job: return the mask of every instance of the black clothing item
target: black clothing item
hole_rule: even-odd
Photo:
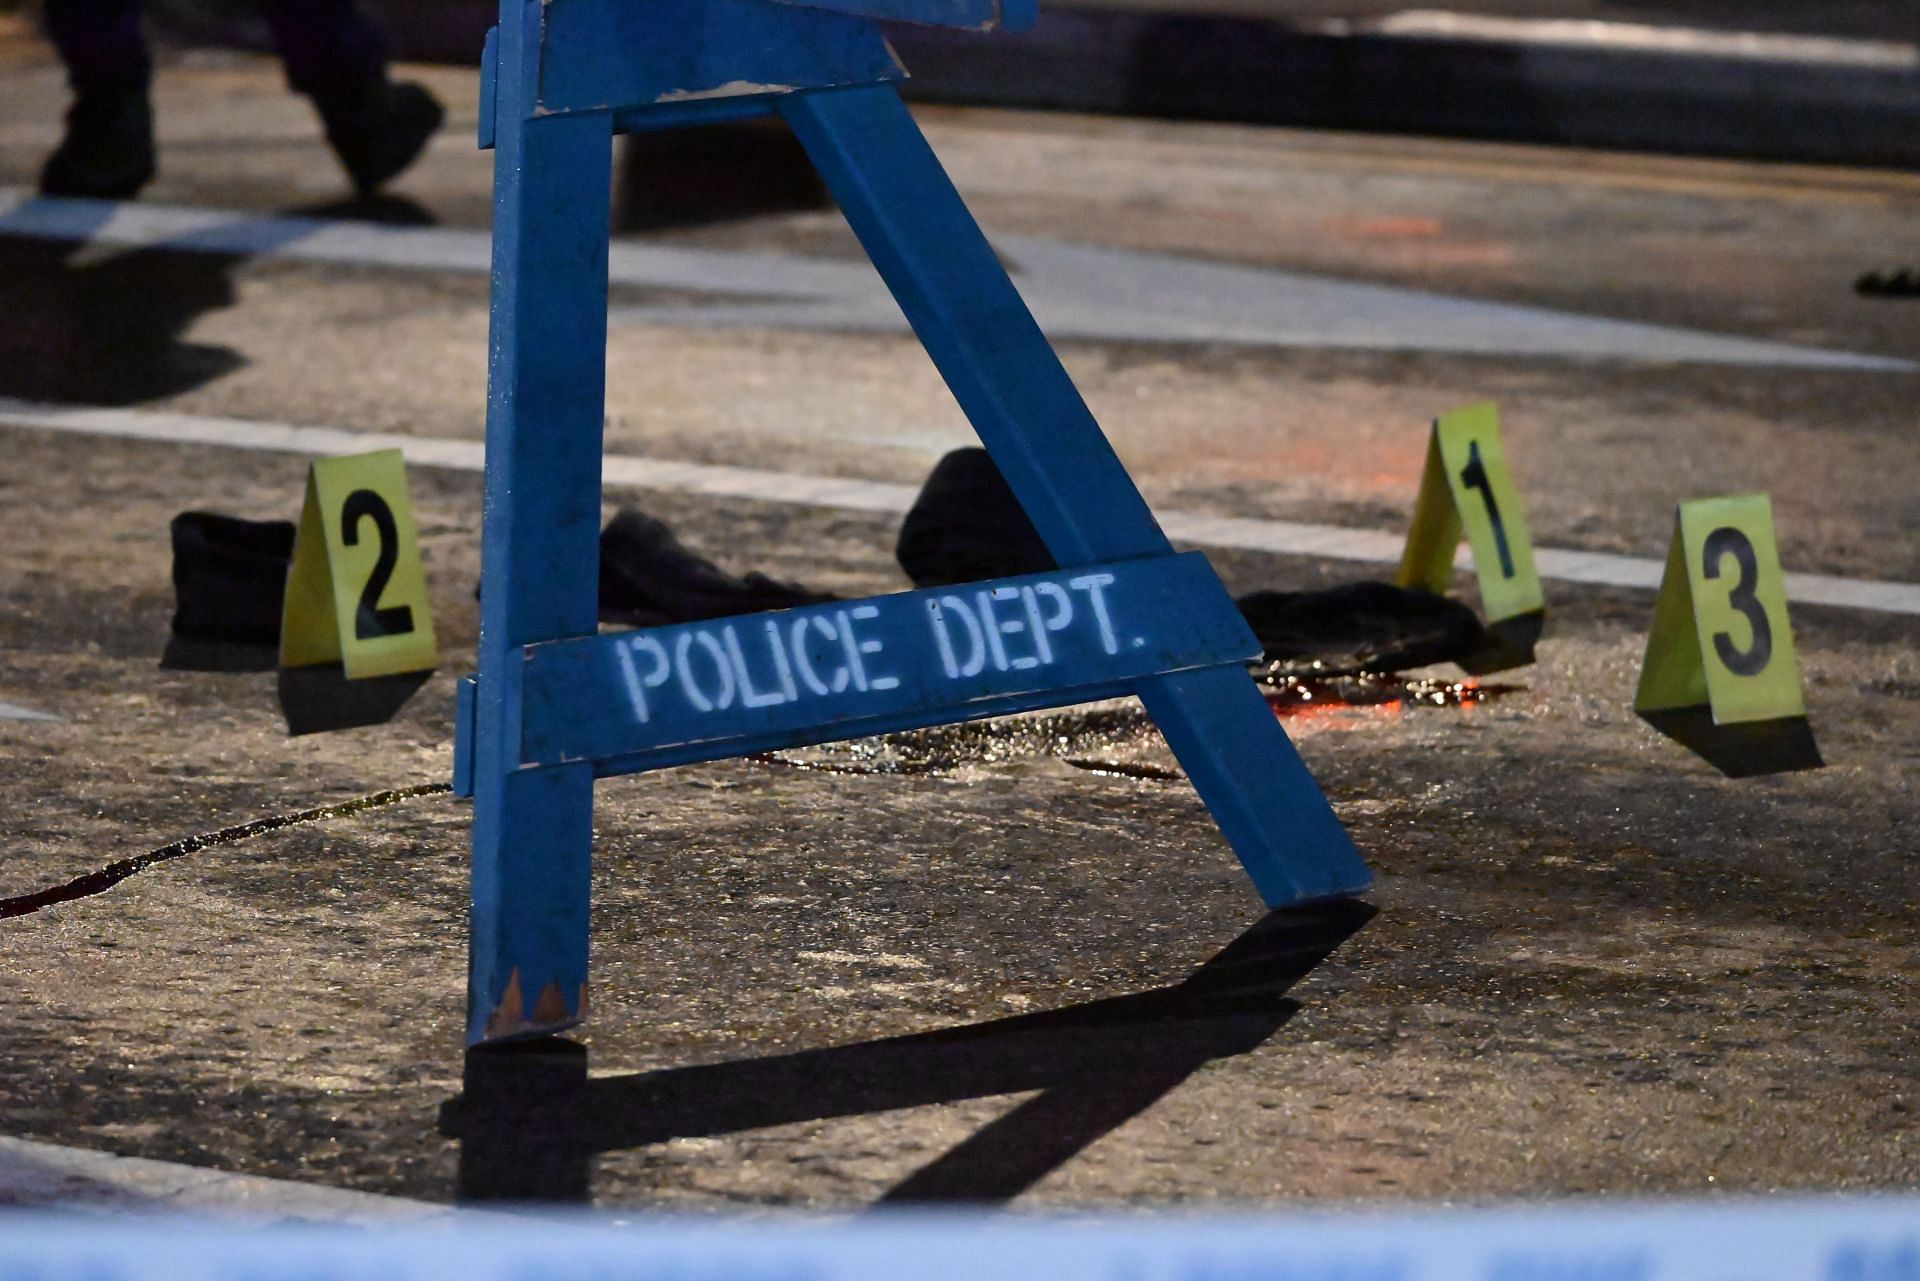
[[[1325,589],[1295,592],[1255,591],[1235,601],[1263,647],[1265,662],[1301,665],[1320,674],[1358,670],[1391,671],[1471,657],[1489,641],[1475,614],[1463,604],[1431,593],[1377,582],[1362,582]],[[965,448],[948,453],[936,466],[903,522],[895,555],[915,585],[923,588],[1048,571],[1058,567],[988,453],[982,448]]]
[[[1007,576],[1045,572],[1059,567],[987,451],[976,446],[953,450],[939,460],[902,523],[896,546],[896,560],[917,587],[926,588]]]
[[[257,522],[209,512],[186,512],[174,517],[170,528],[173,557],[172,573],[177,605],[170,630],[178,640],[228,645],[271,647],[279,643],[285,589],[295,540],[295,525],[288,521]]]
[[[385,38],[350,0],[259,0],[285,65],[290,86],[311,98],[325,125],[327,138],[359,192],[366,195],[402,171],[417,157],[444,118],[440,104],[421,86],[389,82]],[[141,0],[46,0],[46,26],[66,65],[76,98],[66,138],[42,171],[44,194],[127,198],[153,177],[152,116],[147,102],[152,63],[141,27]]]
[[[603,530],[600,541],[599,613],[601,620],[639,627],[703,620],[833,601],[839,597],[776,580],[754,571],[736,579],[684,546],[663,522],[634,508],[622,508]]]
[[[1912,299],[1920,297],[1920,268],[1903,267],[1865,273],[1855,282],[1855,291],[1862,296],[1871,297]]]
[[[386,79],[387,54],[384,37],[350,0],[259,0],[285,65],[290,86],[320,102],[336,96],[352,96]],[[98,90],[117,90],[135,84],[145,88],[152,64],[141,28],[141,0],[45,0],[46,27],[68,69],[73,90],[83,98]]]
[[[95,91],[77,99],[68,112],[64,140],[46,161],[40,176],[40,193],[50,196],[124,200],[135,196],[155,175],[153,118],[144,83],[137,87]]]
[[[1357,671],[1395,671],[1469,658],[1487,645],[1486,633],[1474,612],[1463,603],[1422,590],[1364,581],[1324,589],[1290,592],[1260,590],[1237,597],[1236,603],[1263,647],[1263,657],[1268,663],[1295,664],[1320,675]]]
[[[411,165],[437,131],[445,117],[441,105],[422,87],[412,83],[392,84],[383,81],[364,94],[348,99],[316,99],[330,143],[360,194],[367,196]]]

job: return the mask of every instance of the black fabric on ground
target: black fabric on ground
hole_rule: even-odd
[[[250,646],[278,645],[286,581],[294,546],[295,526],[291,521],[256,522],[208,512],[187,512],[174,517],[170,528],[173,556],[172,575],[176,593],[176,608],[171,632],[183,640]]]
[[[286,521],[256,522],[208,512],[187,512],[175,517],[171,527],[177,607],[172,629],[177,639],[223,645],[276,647],[279,642],[285,587],[293,550],[296,526]],[[634,508],[622,508],[601,533],[600,617],[635,627],[695,621],[831,601],[839,598],[755,573],[735,578],[683,546],[662,521]]]
[[[1059,567],[985,448],[971,447],[950,451],[936,465],[902,523],[896,546],[897,562],[917,587],[925,588],[1048,571]]]
[[[639,627],[702,620],[833,601],[839,597],[773,579],[754,571],[736,579],[685,547],[662,521],[636,509],[623,507],[603,530],[600,542],[599,610],[601,620]]]
[[[1384,583],[1360,582],[1312,592],[1253,591],[1236,602],[1263,647],[1265,661],[1298,670],[1397,670],[1465,658],[1486,645],[1487,635],[1472,611],[1455,600]],[[638,627],[697,621],[834,601],[839,597],[753,572],[735,578],[686,547],[662,521],[632,507],[620,509],[600,538],[599,614],[603,621]],[[985,450],[969,449],[951,452],[938,464],[903,523],[896,550],[900,564],[921,588],[1047,571],[1057,567]],[[172,629],[178,639],[232,645],[277,646],[285,583],[295,535],[291,522],[253,522],[205,512],[188,512],[173,520],[174,578],[179,604]]]
[[[1460,603],[1431,593],[1378,582],[1360,582],[1323,590],[1295,592],[1257,591],[1236,601],[1263,647],[1265,661],[1307,668],[1317,659],[1325,669],[1391,671],[1465,658],[1487,642],[1475,613]],[[895,553],[903,571],[920,588],[1043,572],[1058,567],[986,449],[971,447],[948,452],[937,464],[903,522]]]
[[[1900,268],[1869,272],[1863,275],[1856,281],[1855,289],[1858,294],[1868,297],[1911,299],[1920,298],[1920,268]]]
[[[1427,591],[1378,582],[1357,582],[1326,589],[1294,592],[1258,591],[1238,597],[1236,603],[1262,645],[1264,660],[1297,669],[1395,671],[1466,658],[1486,645],[1487,638],[1478,617],[1465,604]]]

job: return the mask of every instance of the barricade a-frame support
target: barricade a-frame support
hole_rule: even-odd
[[[592,803],[596,777],[1132,693],[1144,702],[1267,904],[1276,907],[1359,892],[1371,876],[1245,669],[1259,647],[1213,572],[1197,554],[1176,555],[896,92],[897,68],[876,17],[984,27],[1032,20],[984,0],[502,0],[502,23],[488,41],[481,132],[496,151],[494,257],[479,670],[461,689],[455,784],[474,800],[469,1041],[477,1043],[551,1032],[580,1021],[586,1008]],[[1052,574],[619,635],[596,635],[612,134],[778,113],[796,134],[985,445],[1062,569]]]

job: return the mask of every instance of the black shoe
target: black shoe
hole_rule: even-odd
[[[441,104],[420,84],[381,82],[363,93],[316,101],[328,139],[359,193],[367,196],[406,169],[417,158],[445,119]]]
[[[44,164],[40,177],[40,191],[45,196],[130,199],[154,177],[156,169],[152,113],[144,85],[117,91],[90,93],[76,100],[68,113],[65,138]]]

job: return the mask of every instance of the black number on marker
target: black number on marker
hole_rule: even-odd
[[[359,526],[363,518],[370,518],[374,523],[379,542],[376,563],[359,599],[355,628],[357,639],[364,640],[410,633],[415,629],[410,606],[402,605],[382,609],[378,603],[391,578],[398,559],[398,529],[393,513],[385,500],[373,490],[361,489],[349,494],[343,506],[343,541],[348,546],[358,546]]]
[[[1488,512],[1493,531],[1502,574],[1506,578],[1514,578],[1515,571],[1508,540],[1498,505],[1492,490],[1490,479],[1483,464],[1477,441],[1470,442],[1469,462],[1459,475],[1464,486],[1479,489]]]
[[[1727,669],[1740,676],[1755,676],[1766,668],[1772,656],[1772,631],[1766,611],[1755,595],[1758,578],[1757,554],[1748,537],[1736,527],[1720,527],[1709,533],[1703,544],[1703,572],[1708,579],[1719,579],[1721,562],[1730,554],[1738,566],[1739,577],[1729,594],[1729,603],[1748,620],[1752,633],[1751,645],[1745,650],[1738,649],[1727,632],[1716,632],[1712,638],[1716,654]]]

